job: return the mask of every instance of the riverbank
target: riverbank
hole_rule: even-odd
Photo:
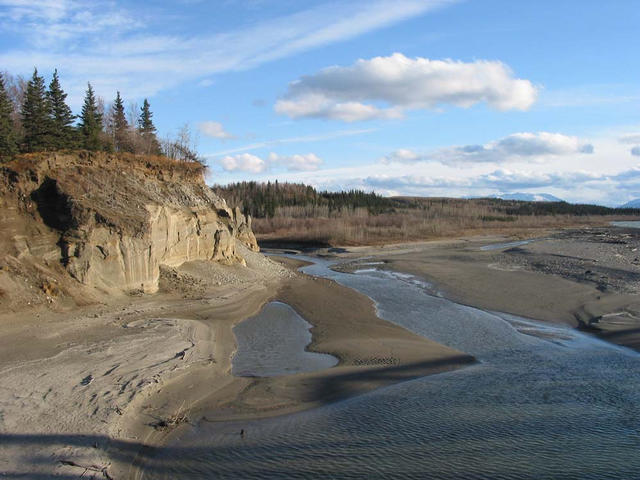
[[[443,241],[388,246],[380,248],[353,248],[338,254],[345,259],[367,257],[383,263],[377,267],[414,275],[435,285],[439,293],[457,302],[486,310],[504,312],[543,321],[566,324],[620,345],[640,351],[640,230],[615,227],[590,228],[547,232],[543,235],[529,238],[530,242],[516,245],[510,243],[527,237],[483,236]],[[357,262],[344,264],[343,270],[360,268]]]
[[[131,478],[140,462],[152,465],[154,449],[187,424],[206,420],[253,418],[283,414],[308,408],[411,378],[454,369],[471,363],[474,358],[426,339],[378,318],[371,299],[327,280],[312,278],[295,272],[298,262],[286,259],[277,262],[252,252],[242,251],[248,267],[192,262],[163,272],[161,294],[115,298],[112,303],[69,310],[38,309],[0,316],[0,374],[4,388],[0,392],[1,425],[0,472],[9,478],[43,478],[56,475],[66,479],[81,475],[90,478]],[[275,378],[243,378],[231,376],[231,360],[237,346],[231,329],[238,322],[257,313],[269,299],[286,302],[314,326],[310,350],[332,354],[341,360],[339,366],[325,371]]]
[[[246,250],[242,252],[249,267],[230,266],[209,262],[188,262],[178,269],[165,269],[161,282],[165,288],[160,294],[114,297],[111,302],[71,309],[59,307],[32,309],[0,316],[0,375],[3,387],[0,391],[0,476],[8,478],[75,478],[81,475],[91,478],[123,478],[123,471],[147,442],[185,420],[192,403],[216,390],[225,388],[230,377],[227,358],[233,354],[235,342],[230,329],[234,323],[256,313],[290,272],[260,255]]]

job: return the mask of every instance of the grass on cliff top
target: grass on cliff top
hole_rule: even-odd
[[[53,159],[61,163],[68,159],[69,163],[76,161],[90,163],[99,163],[102,168],[112,169],[140,170],[149,173],[181,174],[189,177],[202,176],[208,167],[200,162],[186,162],[175,160],[162,156],[133,154],[124,152],[120,153],[95,152],[84,150],[62,150],[54,152],[42,152],[19,154],[12,160],[3,165],[19,173],[23,173],[39,163]]]

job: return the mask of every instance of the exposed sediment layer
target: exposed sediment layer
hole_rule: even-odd
[[[242,243],[255,251],[259,250],[251,229],[251,219],[244,216],[239,209],[232,209],[204,183],[203,167],[197,164],[183,164],[158,157],[145,157],[83,152],[26,155],[2,166],[0,185],[0,208],[5,212],[0,220],[3,235],[0,241],[1,266],[0,289],[23,300],[25,283],[33,290],[29,304],[53,302],[60,293],[78,297],[95,294],[90,289],[106,292],[157,291],[161,265],[174,267],[193,260],[212,260],[230,264],[244,262],[237,252],[236,244]],[[17,302],[10,302],[6,294],[3,300],[18,308]],[[64,274],[80,283],[69,283]],[[80,293],[82,285],[90,290]]]

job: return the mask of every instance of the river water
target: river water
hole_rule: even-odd
[[[249,422],[201,423],[149,458],[141,478],[150,479],[312,479],[640,479],[640,355],[563,327],[552,326],[509,315],[487,312],[460,305],[430,294],[430,286],[413,277],[367,268],[354,275],[330,271],[330,262],[313,258],[314,264],[303,269],[308,274],[327,277],[367,294],[375,301],[380,316],[427,337],[476,356],[480,363],[457,371],[420,378],[298,414]]]
[[[611,222],[612,227],[613,226],[629,228],[640,228],[640,221],[617,221],[615,222]]]
[[[312,336],[309,330],[312,326],[297,314],[295,310],[288,305],[281,302],[271,302],[264,306],[259,314],[241,322],[233,328],[238,346],[232,364],[232,373],[237,376],[248,376],[263,377],[278,376],[320,370],[332,367],[338,363],[338,359],[330,355],[306,351],[305,347],[311,343]]]

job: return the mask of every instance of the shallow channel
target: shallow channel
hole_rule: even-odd
[[[259,314],[243,321],[235,326],[233,330],[237,340],[238,348],[232,362],[232,373],[237,376],[248,376],[263,377],[278,376],[320,370],[337,365],[338,359],[330,355],[311,352],[304,350],[312,341],[312,336],[309,329],[313,326],[307,322],[290,306],[281,302],[271,302],[264,306]]]
[[[306,273],[330,278],[370,296],[376,303],[380,316],[417,333],[476,356],[481,363],[457,371],[420,378],[298,414],[249,422],[201,423],[148,459],[143,479],[203,479],[207,478],[278,479],[326,478],[343,479],[640,479],[640,355],[564,327],[545,324],[518,317],[471,308],[431,295],[429,287],[413,277],[380,270],[349,274],[333,272],[328,260],[304,258],[315,263],[303,269]],[[242,438],[237,434],[242,428],[246,433]]]

